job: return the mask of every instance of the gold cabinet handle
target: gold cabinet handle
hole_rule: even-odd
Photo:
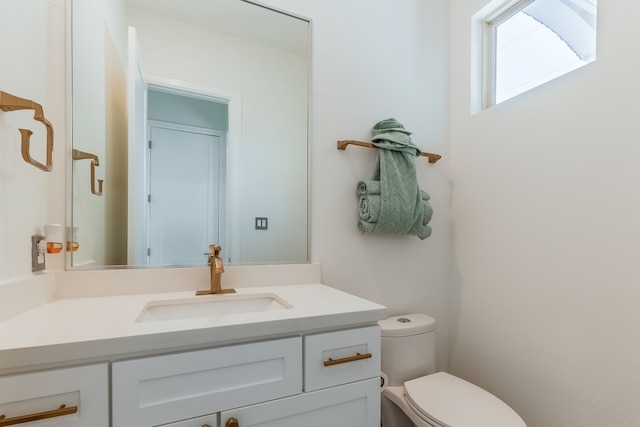
[[[79,407],[75,406],[69,407],[67,409],[66,405],[61,405],[58,409],[54,410],[37,413],[26,415],[8,418],[4,415],[0,415],[0,427],[15,425],[29,422],[62,416],[76,413]]]
[[[239,427],[239,423],[237,419],[232,417],[228,419],[225,425],[225,427]]]
[[[363,354],[357,353],[356,356],[352,356],[338,359],[334,359],[330,358],[326,361],[323,362],[324,366],[331,366],[361,360],[372,358],[372,354],[371,353],[367,353]]]

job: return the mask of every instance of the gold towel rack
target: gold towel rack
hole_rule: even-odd
[[[99,161],[98,156],[93,154],[84,152],[73,148],[72,155],[73,160],[91,159],[91,191],[93,195],[101,196],[102,194],[103,184],[104,180],[97,180],[98,185],[98,189],[96,192],[96,185],[95,170],[96,166],[99,166]]]
[[[337,142],[337,150],[345,150],[348,145],[353,145],[370,148],[377,148],[371,143],[364,142],[353,140],[341,140]],[[437,154],[422,152],[421,155],[428,158],[429,163],[434,163],[438,161],[442,156]]]
[[[43,109],[41,105],[30,100],[21,98],[2,91],[0,91],[0,109],[5,112],[20,110],[30,109],[34,110],[34,120],[41,122],[46,128],[47,135],[46,150],[46,164],[43,164],[33,159],[30,154],[30,138],[33,132],[27,129],[19,129],[21,136],[21,150],[23,159],[28,163],[44,171],[51,172],[53,165],[52,157],[54,134],[52,125],[44,116]]]

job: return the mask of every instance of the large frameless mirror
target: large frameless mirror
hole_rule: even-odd
[[[233,263],[308,263],[308,139],[309,21],[242,0],[73,0],[71,32],[72,58],[72,182],[70,190],[69,241],[69,267],[205,265],[209,243],[221,244],[223,260]]]

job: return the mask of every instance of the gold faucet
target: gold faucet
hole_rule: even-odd
[[[235,293],[235,289],[222,289],[221,280],[222,274],[224,271],[223,261],[219,256],[220,251],[222,250],[221,246],[213,244],[209,245],[208,263],[210,270],[210,289],[197,291],[195,295],[204,295],[228,293]]]

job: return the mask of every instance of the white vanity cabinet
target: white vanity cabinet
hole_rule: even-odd
[[[237,286],[235,298],[218,298],[227,302],[223,306],[206,304],[212,311],[202,316],[201,305],[194,303],[194,290],[181,288],[209,272],[204,268],[185,273],[181,271],[144,269],[122,273],[100,271],[56,275],[56,293],[64,296],[0,322],[0,416],[0,427],[19,425],[38,427],[204,427],[287,426],[306,427],[345,426],[379,427],[380,377],[380,332],[377,322],[387,316],[386,307],[321,284],[317,264],[302,269],[298,266],[273,266],[236,270],[238,282],[259,282],[255,287]],[[136,321],[149,307],[164,306],[183,317],[173,320]],[[255,302],[266,297],[286,303],[277,309],[256,308]],[[172,291],[144,293],[159,282],[180,288]],[[92,282],[91,297],[76,290]],[[285,282],[273,287],[265,282]]]
[[[0,378],[0,426],[19,425],[58,427],[109,427],[109,388],[108,363],[4,376]]]
[[[300,337],[244,344],[115,362],[112,366],[113,427],[146,427],[162,425],[218,412],[222,410],[297,394],[302,391],[302,345]]]
[[[215,426],[226,427],[269,426],[323,427],[328,425],[374,427],[379,426],[379,412],[380,334],[378,325],[359,328],[235,345],[195,351],[114,362],[112,368],[113,427],[150,427],[154,426],[189,427]]]

